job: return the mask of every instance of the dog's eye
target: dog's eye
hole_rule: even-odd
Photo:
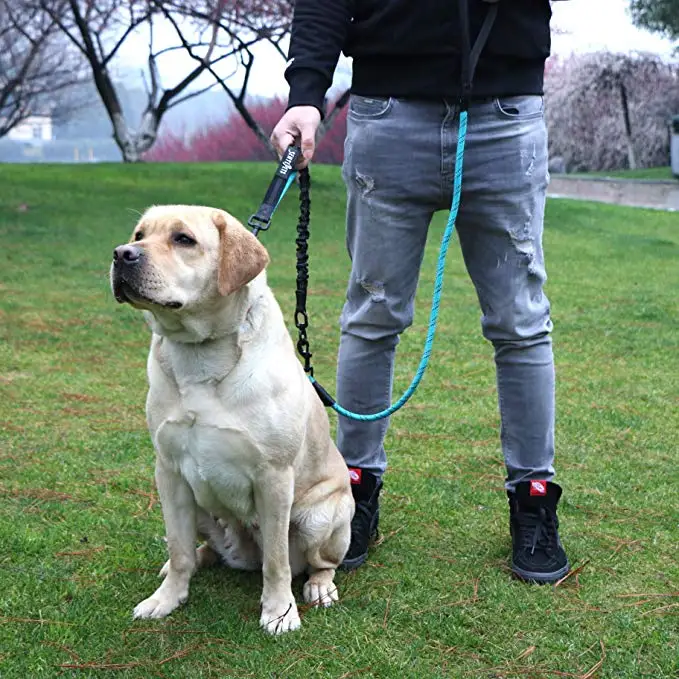
[[[136,241],[139,241],[143,239],[144,237],[143,231],[137,231],[134,237],[135,242]]]
[[[181,245],[190,246],[195,245],[196,241],[191,237],[183,233],[175,233],[173,238],[174,243]]]

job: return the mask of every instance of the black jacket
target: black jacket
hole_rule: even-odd
[[[390,96],[406,98],[454,98],[460,95],[460,23],[458,19],[458,0],[296,0],[289,52],[289,64],[284,75],[290,86],[288,106],[313,105],[323,111],[323,103],[341,52],[353,59],[352,92],[368,96]],[[479,98],[543,93],[544,63],[550,52],[550,29],[551,9],[549,0],[499,0],[498,15],[479,62],[474,80],[473,96]],[[472,43],[480,28],[489,4],[480,0],[468,0]]]

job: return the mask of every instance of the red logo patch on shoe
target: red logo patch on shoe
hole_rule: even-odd
[[[353,485],[360,485],[362,477],[362,470],[357,468],[349,468],[350,483]]]
[[[547,493],[547,482],[540,480],[530,480],[530,496],[545,496]]]

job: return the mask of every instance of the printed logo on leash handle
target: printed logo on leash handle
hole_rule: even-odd
[[[547,482],[540,480],[530,480],[530,496],[547,496]]]
[[[349,472],[350,480],[351,485],[360,485],[362,477],[362,470],[357,468],[349,468]]]
[[[301,154],[301,151],[299,147],[292,145],[286,150],[281,160],[277,169],[276,174],[283,179],[287,179],[291,173],[295,170],[295,166],[298,159]]]

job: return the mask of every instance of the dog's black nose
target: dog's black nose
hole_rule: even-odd
[[[135,263],[142,257],[142,250],[138,246],[131,244],[125,244],[115,248],[113,252],[113,259],[115,263],[121,260],[125,263]]]

